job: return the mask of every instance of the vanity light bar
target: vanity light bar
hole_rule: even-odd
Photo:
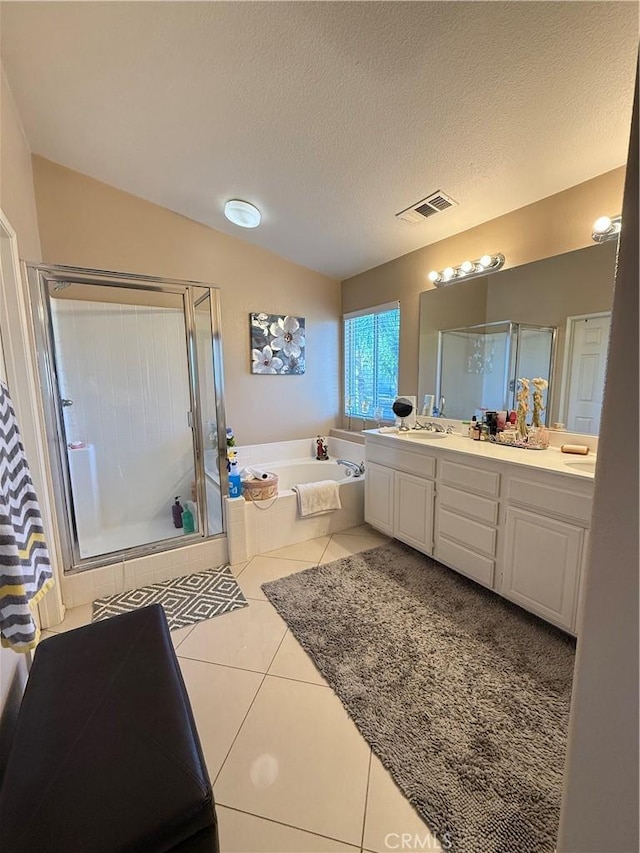
[[[499,270],[505,264],[505,256],[500,253],[490,255],[483,255],[480,259],[473,261],[466,260],[456,267],[448,267],[440,271],[431,271],[428,275],[429,280],[437,287],[440,287],[448,285],[459,279],[467,279]]]
[[[594,222],[592,230],[592,239],[596,242],[603,242],[618,238],[621,230],[621,223],[622,217],[619,215],[615,217],[601,216]]]

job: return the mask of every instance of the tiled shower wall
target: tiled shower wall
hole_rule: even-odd
[[[73,405],[64,410],[68,440],[85,442],[94,445],[99,498],[99,512],[103,528],[170,520],[170,508],[175,494],[190,498],[190,484],[193,479],[192,439],[187,417],[190,404],[183,313],[178,309],[87,301],[61,298],[51,300],[56,344],[56,356],[62,397],[73,400]]]

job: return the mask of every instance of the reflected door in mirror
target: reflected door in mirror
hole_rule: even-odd
[[[567,429],[572,432],[598,434],[602,404],[611,318],[608,314],[581,318],[570,318],[568,325],[569,363],[569,374],[567,380]]]

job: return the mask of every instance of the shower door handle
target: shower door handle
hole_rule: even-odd
[[[69,407],[73,405],[73,400],[63,398],[62,400],[61,398],[61,404],[63,408]]]

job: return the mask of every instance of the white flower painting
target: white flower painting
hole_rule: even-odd
[[[250,322],[252,374],[269,374],[290,375],[303,374],[305,370],[305,319],[300,317],[272,315],[262,312],[250,314]]]

